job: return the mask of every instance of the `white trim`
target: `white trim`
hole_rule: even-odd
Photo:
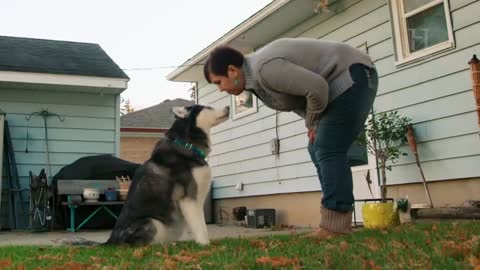
[[[372,169],[374,169],[368,164],[364,164],[366,165],[351,166],[351,171],[353,172],[362,171],[366,171]],[[367,163],[369,159],[370,158],[367,157]],[[366,155],[368,156],[369,155],[371,154],[368,154]]]
[[[409,12],[404,14],[405,18],[407,18],[415,15],[419,13],[427,10],[437,5],[442,3],[444,1],[442,0],[435,0],[420,7]],[[403,3],[402,1],[402,5],[403,7]],[[404,8],[401,9],[404,10]]]
[[[252,108],[246,110],[242,112],[237,114],[236,111],[236,103],[235,105],[236,99],[235,101],[236,96],[234,95],[231,96],[232,112],[232,119],[235,120],[246,116],[257,112],[258,110],[258,104],[257,97],[253,94],[251,94],[252,98]]]
[[[437,0],[420,7],[406,14],[403,13],[403,0],[390,0],[394,38],[396,53],[396,59],[394,63],[397,66],[416,61],[424,59],[424,58],[433,54],[439,53],[445,50],[454,48],[455,46],[449,4],[447,0]],[[444,42],[435,45],[413,53],[409,53],[409,47],[406,20],[409,17],[433,7],[443,3],[444,6],[445,16],[447,27],[448,40]]]
[[[118,78],[111,78],[87,76],[54,74],[42,73],[23,72],[9,71],[0,71],[0,81],[24,83],[41,84],[58,85],[81,86],[105,88],[126,89],[127,85],[128,79]]]
[[[197,54],[187,61],[185,62],[178,68],[166,76],[167,80],[173,80],[182,73],[208,56],[211,50],[220,45],[225,44],[231,41],[238,36],[267,17],[287,3],[291,0],[274,0],[264,8],[249,18],[232,30],[217,40]]]
[[[272,181],[267,182],[247,183],[249,184],[244,183],[242,191],[235,189],[235,184],[223,187],[212,187],[212,195],[213,199],[238,198],[244,197],[259,196],[290,193],[307,192],[316,192],[321,191],[320,182],[317,176],[313,176],[309,177],[305,177],[293,179]],[[214,179],[213,178],[213,182],[219,181]]]
[[[429,57],[435,54],[440,53],[446,50],[453,49],[455,45],[453,42],[445,41],[447,42],[440,43],[428,48],[416,52],[407,57],[403,58],[402,60],[398,60],[393,63],[397,66],[400,66],[405,64],[414,62],[419,61],[427,57]]]

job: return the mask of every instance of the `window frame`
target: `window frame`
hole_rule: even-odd
[[[235,120],[255,113],[258,112],[258,103],[257,98],[253,93],[249,93],[252,95],[252,108],[250,108],[240,113],[237,113],[236,110],[236,97],[238,96],[232,95],[231,97],[232,119]]]
[[[449,0],[435,0],[416,9],[404,14],[403,0],[390,0],[391,11],[393,28],[395,51],[396,58],[395,63],[396,66],[424,59],[425,57],[451,49],[455,48],[455,44],[449,4]],[[436,6],[443,3],[447,28],[448,40],[418,51],[410,53],[410,46],[408,40],[407,23],[407,19],[412,16]]]

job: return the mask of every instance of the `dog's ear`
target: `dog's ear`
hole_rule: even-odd
[[[188,114],[188,110],[184,107],[173,107],[172,109],[173,113],[177,116],[176,117],[182,118],[186,118],[186,117]]]

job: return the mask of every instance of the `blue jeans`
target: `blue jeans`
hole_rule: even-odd
[[[378,86],[378,76],[376,71],[360,64],[355,64],[350,67],[350,73],[354,83],[350,88],[339,96],[329,104],[319,120],[316,130],[316,135],[313,144],[309,142],[308,149],[309,153],[317,171],[323,193],[322,206],[328,209],[341,212],[347,212],[352,210],[352,206],[354,202],[352,172],[348,161],[347,154],[350,147],[364,128],[364,124],[372,107],[376,94]]]

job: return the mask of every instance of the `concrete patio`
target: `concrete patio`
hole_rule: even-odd
[[[100,243],[105,242],[108,238],[111,230],[86,230],[78,232],[57,231],[38,233],[34,233],[26,231],[0,231],[0,246],[17,245],[60,245],[65,244],[74,239],[79,238]],[[265,236],[282,234],[301,233],[309,231],[309,228],[301,228],[275,231],[270,229],[256,229],[230,225],[225,225],[221,226],[213,224],[209,224],[208,228],[210,239],[235,238],[243,238],[261,236]],[[184,234],[181,240],[191,240],[192,236],[190,232]]]

